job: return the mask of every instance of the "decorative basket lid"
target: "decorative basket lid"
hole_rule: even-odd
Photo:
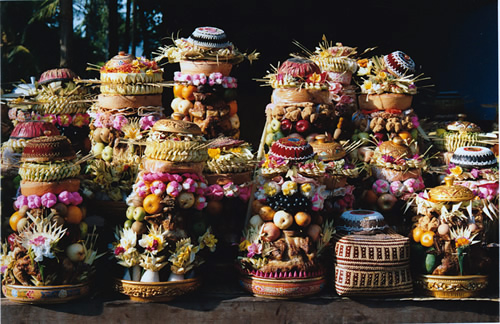
[[[459,120],[451,123],[447,125],[447,130],[453,131],[464,132],[481,132],[481,130],[479,126],[474,123],[467,121],[464,120],[466,116],[465,114],[459,114],[458,116]]]
[[[132,54],[128,54],[124,51],[120,51],[120,52],[109,60],[105,65],[106,68],[109,69],[117,68],[123,65],[132,63],[135,58]]]
[[[406,74],[413,74],[415,71],[415,64],[413,60],[408,55],[401,51],[396,51],[384,56],[384,62],[386,66],[390,73],[398,77],[402,77]]]
[[[232,46],[232,42],[228,41],[227,37],[225,33],[222,29],[214,27],[197,27],[193,32],[188,38],[187,41],[193,45],[198,47],[218,49],[225,48]]]
[[[51,123],[47,122],[37,121],[26,121],[17,124],[11,133],[10,138],[15,139],[30,139],[41,136],[53,136],[60,135],[60,133],[56,126]]]
[[[197,124],[190,122],[181,120],[167,119],[160,119],[153,125],[152,130],[157,131],[173,133],[179,133],[197,135],[201,135],[202,133],[201,128]]]
[[[209,145],[208,144],[208,148],[225,148],[227,149],[237,147],[245,143],[245,141],[241,140],[234,139],[229,137],[220,137],[211,141]]]
[[[67,137],[60,135],[58,136],[42,136],[29,140],[26,144],[21,157],[21,162],[46,162],[67,160],[67,161],[75,159],[76,155],[71,143]]]
[[[286,160],[297,161],[305,161],[311,159],[315,154],[312,147],[306,140],[302,138],[292,137],[284,137],[273,143],[270,150],[270,155],[276,158],[281,158]]]
[[[41,85],[57,81],[71,81],[71,80],[79,78],[73,71],[67,68],[56,68],[58,69],[53,69],[46,71],[42,73],[38,82]]]
[[[492,167],[498,164],[497,160],[494,153],[489,149],[485,147],[477,146],[466,146],[457,148],[454,153],[449,162],[462,167],[471,168],[483,168]]]
[[[293,57],[285,61],[279,68],[277,74],[285,75],[285,74],[290,76],[295,77],[305,78],[314,73],[320,74],[321,70],[319,66],[311,60],[302,58]]]
[[[340,225],[335,229],[350,232],[362,232],[379,230],[383,230],[388,227],[385,222],[382,214],[376,211],[370,210],[352,210],[343,212],[340,219]]]
[[[327,141],[327,137],[324,135],[317,135],[314,142],[313,140],[310,144],[313,148],[314,152],[324,161],[333,161],[338,160],[344,157],[346,153],[343,147],[340,143],[333,141]]]
[[[394,158],[407,157],[411,157],[411,149],[406,145],[405,145],[404,141],[401,137],[397,136],[390,141],[386,141],[382,143],[378,146],[378,150],[380,154],[390,156]]]
[[[474,195],[471,190],[463,186],[458,185],[454,185],[454,178],[448,175],[445,179],[445,185],[438,186],[429,190],[429,200],[435,202],[457,202],[468,201],[474,199]]]

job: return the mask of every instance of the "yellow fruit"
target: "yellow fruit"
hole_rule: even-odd
[[[182,97],[182,92],[185,86],[181,84],[176,84],[173,89],[173,93],[175,97],[183,98]]]
[[[434,237],[435,233],[432,231],[427,231],[423,233],[420,239],[420,241],[421,245],[425,247],[429,247],[433,246],[434,241]]]
[[[83,219],[83,212],[79,207],[74,205],[69,205],[68,208],[67,213],[65,219],[67,223],[72,224],[80,224],[80,223]]]
[[[424,231],[423,229],[419,227],[415,227],[412,232],[412,236],[414,241],[418,243],[420,240]]]
[[[22,217],[23,219],[23,215],[17,211],[11,215],[11,216],[9,220],[9,224],[11,228],[15,231],[17,231],[17,224]]]
[[[143,202],[143,207],[145,211],[149,214],[155,214],[159,212],[162,208],[163,207],[161,203],[159,202],[161,201],[160,197],[154,194],[148,194],[150,195],[146,196]]]
[[[235,100],[228,102],[229,108],[230,106],[229,116],[232,116],[236,114],[238,110],[238,106],[236,101]]]
[[[182,96],[183,98],[191,101],[195,99],[193,94],[196,89],[197,91],[197,87],[192,85],[188,85],[190,86],[185,86],[182,90]]]

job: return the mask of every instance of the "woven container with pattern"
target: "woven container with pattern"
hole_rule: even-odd
[[[341,296],[366,296],[370,297],[411,294],[413,289],[409,260],[410,254],[410,248],[409,239],[395,233],[369,235],[336,233],[335,238],[335,284],[336,292]]]

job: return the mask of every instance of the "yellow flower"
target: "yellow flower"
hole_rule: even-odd
[[[384,79],[388,76],[387,75],[384,71],[380,71],[378,74],[378,77],[382,78],[380,79]]]
[[[200,246],[199,244],[200,249],[202,249],[206,246],[207,247],[213,252],[215,251],[216,244],[218,241],[213,234],[210,233],[210,227],[205,234],[201,237],[199,239]]]
[[[450,169],[450,171],[454,176],[458,176],[462,174],[463,171],[461,167],[460,166],[456,166],[456,167]]]
[[[220,156],[220,152],[221,152],[220,148],[209,148],[208,150],[208,154],[210,158],[215,159],[219,158]]]
[[[367,67],[369,60],[367,59],[361,59],[357,61],[357,63],[360,67],[365,68]]]
[[[370,90],[372,87],[372,82],[367,80],[367,81],[364,82],[362,86],[365,90]]]
[[[321,75],[316,73],[313,73],[313,74],[309,76],[309,80],[314,83],[318,83],[321,82]]]
[[[239,245],[239,251],[246,251],[249,245],[250,247],[251,243],[247,240],[242,241]]]
[[[242,148],[240,147],[234,147],[236,148],[231,148],[230,151],[234,153],[240,153],[242,152]]]
[[[326,58],[330,56],[330,54],[327,50],[323,50],[320,54],[321,59],[322,58]]]

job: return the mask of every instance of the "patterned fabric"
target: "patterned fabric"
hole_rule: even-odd
[[[410,250],[409,239],[396,233],[369,235],[336,233],[335,238],[335,286],[337,293],[341,296],[376,296],[406,294],[412,293],[412,281],[409,263]]]

